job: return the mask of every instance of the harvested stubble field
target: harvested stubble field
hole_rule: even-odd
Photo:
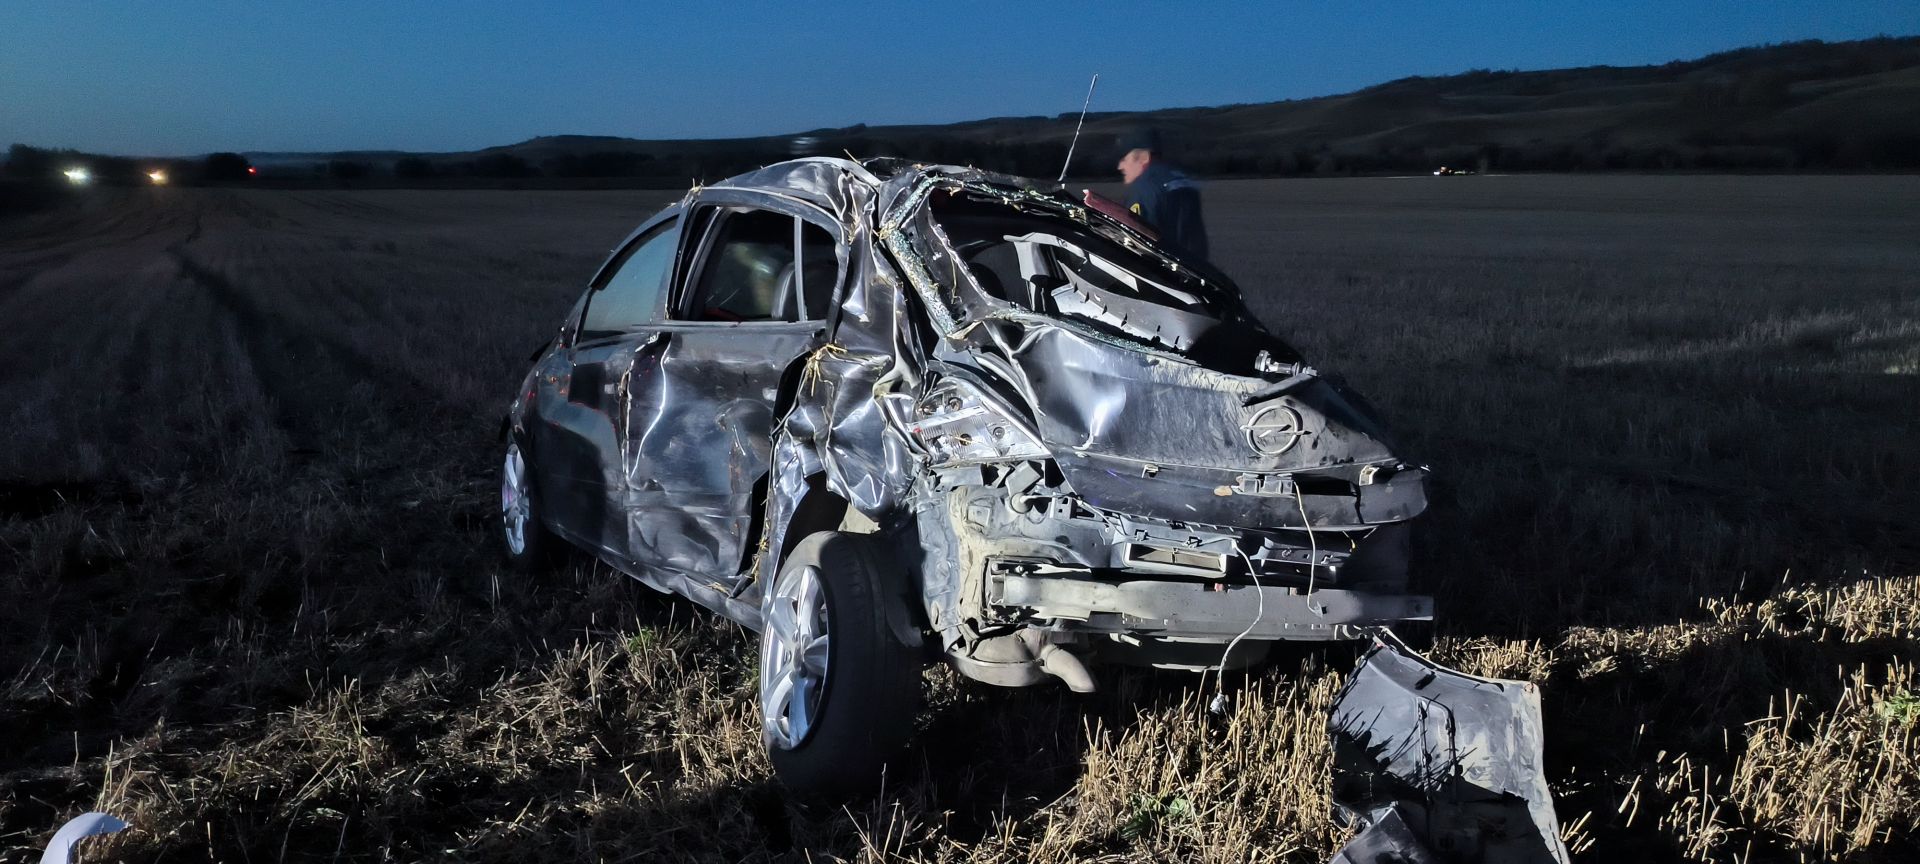
[[[1342,839],[1328,815],[1324,711],[1353,652],[1296,651],[1241,681],[1229,716],[1210,719],[1194,678],[1129,673],[1102,695],[990,691],[937,672],[915,763],[879,797],[832,813],[794,808],[771,783],[756,737],[752,642],[735,629],[586,563],[538,583],[511,578],[493,558],[495,430],[518,373],[615,240],[671,195],[634,192],[152,190],[111,194],[0,226],[0,835],[0,859],[23,859],[67,816],[104,808],[137,826],[87,849],[90,860],[510,860],[1321,861]],[[1381,405],[1411,451],[1436,469],[1436,498],[1415,545],[1418,577],[1440,599],[1435,654],[1467,671],[1530,678],[1545,686],[1549,769],[1570,843],[1587,860],[1913,860],[1920,851],[1920,445],[1920,178],[1482,177],[1216,183],[1207,194],[1217,256],[1270,324]]]

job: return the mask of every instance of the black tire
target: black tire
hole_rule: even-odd
[[[495,533],[503,558],[511,569],[527,575],[540,575],[553,571],[564,555],[565,543],[545,529],[542,502],[534,477],[531,458],[519,436],[509,433],[503,443],[500,473],[501,510]],[[522,528],[520,548],[515,548],[509,518],[507,495],[511,460],[516,452],[522,461],[522,489],[527,511]]]
[[[769,741],[770,758],[778,781],[800,797],[817,801],[842,800],[874,791],[880,786],[887,766],[908,744],[923,697],[920,653],[896,636],[888,620],[890,607],[905,603],[898,592],[887,590],[887,577],[898,578],[897,570],[882,563],[891,560],[870,537],[828,531],[811,534],[795,546],[780,570],[782,578],[800,567],[815,567],[825,598],[829,656],[821,703],[809,733],[791,750]],[[768,663],[763,659],[761,675],[768,675]],[[768,635],[763,627],[763,658]]]

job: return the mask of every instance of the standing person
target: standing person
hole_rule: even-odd
[[[1118,149],[1123,154],[1117,166],[1127,185],[1125,206],[1157,232],[1166,244],[1194,257],[1205,260],[1209,254],[1207,234],[1202,218],[1199,184],[1171,166],[1162,157],[1159,137],[1153,129],[1143,128],[1130,131],[1120,136]]]

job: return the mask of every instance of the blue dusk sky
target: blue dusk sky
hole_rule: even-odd
[[[938,123],[1007,115],[1054,114],[1078,110],[1090,73],[1101,72],[1097,111],[1269,101],[1340,93],[1404,76],[1448,74],[1474,68],[1521,69],[1661,63],[1749,45],[1816,38],[1832,41],[1920,32],[1920,4],[1913,0],[1514,2],[1053,3],[840,3],[446,2],[91,2],[13,3],[0,18],[0,141],[134,155],[190,155],[216,150],[467,150],[556,133],[663,138],[749,136],[855,124]]]

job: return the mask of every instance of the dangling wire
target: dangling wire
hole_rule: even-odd
[[[1304,498],[1300,487],[1296,481],[1294,488],[1296,504],[1302,519],[1302,527],[1306,532],[1310,543],[1309,574],[1309,579],[1306,596],[1310,599],[1314,590],[1318,564],[1317,542],[1304,506]]]
[[[1224,675],[1232,652],[1242,640],[1256,628],[1264,617],[1265,595],[1258,578],[1258,571],[1244,550],[1235,544],[1234,549],[1246,565],[1255,588],[1258,601],[1256,615],[1252,622],[1229,642],[1223,654],[1220,669],[1216,674],[1216,694],[1209,704],[1208,712],[1221,715],[1226,710],[1227,702],[1224,692]],[[1310,547],[1310,557],[1308,561],[1309,575],[1306,597],[1310,599],[1315,589],[1318,563],[1317,540],[1305,510],[1303,495],[1297,483],[1294,487],[1296,505],[1301,516],[1303,529],[1307,531]]]
[[[1216,676],[1216,693],[1209,705],[1209,712],[1216,714],[1225,713],[1226,701],[1224,690],[1224,677],[1233,649],[1259,625],[1264,616],[1265,599],[1264,590],[1258,579],[1258,572],[1245,552],[1236,542],[1233,547],[1246,564],[1255,589],[1258,602],[1255,618],[1238,634],[1228,644],[1223,654],[1220,669]]]

